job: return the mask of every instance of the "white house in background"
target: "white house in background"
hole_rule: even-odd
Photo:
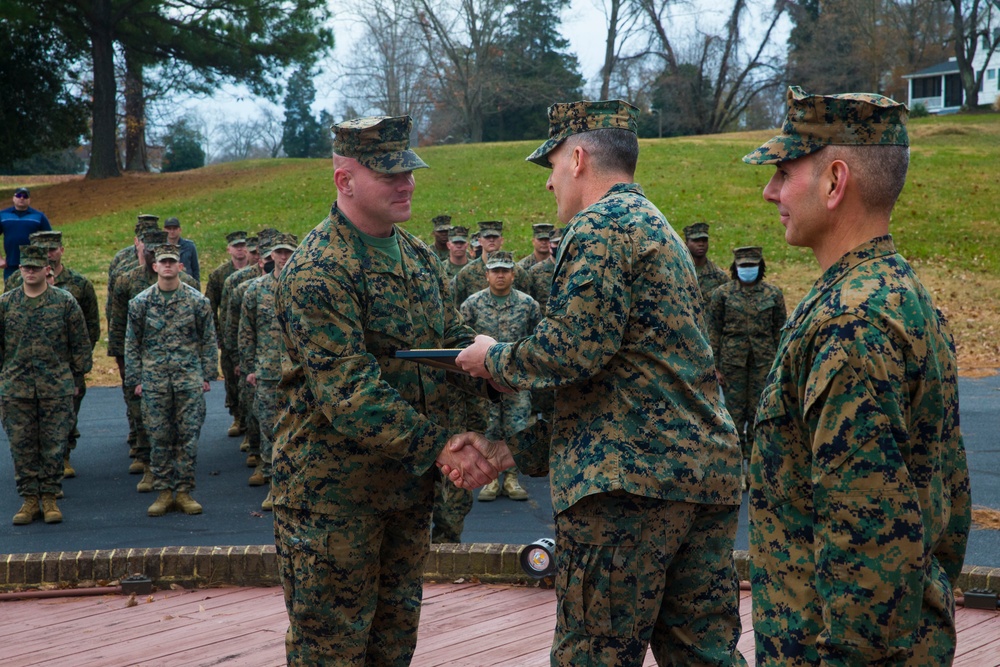
[[[908,95],[908,106],[912,109],[915,104],[923,104],[930,113],[953,113],[958,111],[964,103],[964,92],[961,82],[957,62],[954,57],[946,61],[902,77],[909,80]],[[979,90],[979,105],[989,105],[994,103],[1000,95],[1000,50],[993,53],[987,65]],[[989,49],[988,44],[981,43],[974,58],[973,69],[977,74],[983,66]],[[995,40],[1000,34],[1000,27],[993,30]]]

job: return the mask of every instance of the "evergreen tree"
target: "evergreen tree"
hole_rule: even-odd
[[[202,134],[186,120],[183,119],[169,126],[163,141],[164,145],[164,152],[162,168],[162,172],[175,172],[199,168],[205,165],[206,155],[202,145]]]
[[[283,147],[287,156],[297,158],[330,157],[330,142],[320,122],[312,115],[311,108],[315,100],[316,92],[310,67],[301,67],[290,77],[284,102]]]

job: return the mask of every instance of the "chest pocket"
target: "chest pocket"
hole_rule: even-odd
[[[809,457],[810,447],[796,421],[790,413],[785,401],[789,397],[779,382],[772,382],[762,392],[756,415],[755,428],[755,440],[752,457],[752,465],[759,476],[756,480],[766,500],[766,507],[774,507],[801,497],[808,488],[811,471]]]
[[[413,337],[413,325],[407,305],[407,294],[403,284],[390,274],[367,274],[365,287],[362,294],[365,304],[363,321],[365,346],[368,352],[379,358],[387,356],[397,349],[408,348]]]
[[[551,312],[562,311],[571,300],[588,297],[588,293],[592,293],[596,277],[590,269],[584,268],[575,271],[566,277],[562,287],[558,293],[551,296],[547,304],[547,310]]]

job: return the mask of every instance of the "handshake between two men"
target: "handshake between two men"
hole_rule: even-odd
[[[471,490],[484,485],[496,479],[501,472],[514,466],[514,461],[509,449],[503,440],[489,441],[484,435],[473,432],[466,432],[451,437],[436,461],[443,475],[447,476],[457,487]],[[485,360],[489,347],[498,341],[488,336],[477,335],[472,345],[462,351],[456,358],[456,365],[474,377],[487,379],[494,388],[502,392],[509,393],[509,389],[497,385],[492,379],[485,366]]]

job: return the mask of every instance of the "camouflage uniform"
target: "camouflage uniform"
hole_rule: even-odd
[[[540,223],[532,225],[532,239],[545,239],[547,242],[551,237],[554,230],[554,225],[547,223]],[[517,262],[518,266],[529,272],[531,268],[539,262],[533,249],[531,253]]]
[[[739,504],[740,453],[734,427],[721,402],[709,344],[698,323],[700,292],[689,252],[655,206],[644,197],[638,184],[619,183],[571,220],[560,245],[547,314],[529,339],[489,347],[485,365],[494,380],[512,389],[557,388],[557,400],[550,434],[542,421],[510,442],[519,468],[530,474],[549,473],[556,521],[557,599],[560,607],[551,657],[552,665],[641,665],[649,644],[659,664],[743,664],[736,645],[740,632],[737,579],[732,554]],[[635,107],[619,102],[556,104],[549,109],[551,139],[527,159],[549,165],[546,155],[570,134],[608,127],[635,130]]]
[[[209,277],[205,293],[210,302],[213,314],[214,324],[218,338],[218,348],[222,349],[222,330],[220,320],[220,311],[222,292],[225,280],[237,271],[231,260],[228,260],[212,271]],[[236,411],[235,404],[238,396],[237,381],[232,361],[228,356],[223,354],[220,358],[220,364],[223,374],[226,395],[225,406],[229,409],[230,415],[235,417]]]
[[[150,265],[137,267],[119,276],[115,283],[115,292],[112,303],[111,327],[109,331],[109,354],[117,358],[123,358],[127,363],[125,346],[127,329],[129,321],[129,304],[133,298],[157,282],[157,275]],[[143,463],[150,463],[150,441],[148,437],[148,430],[144,425],[141,398],[135,395],[135,385],[123,381],[123,391],[127,404],[130,420],[136,427],[136,440],[134,446],[136,460]],[[198,291],[199,287],[196,280],[182,272],[178,274],[182,282]]]
[[[63,476],[64,448],[73,425],[73,395],[75,386],[92,367],[92,354],[83,313],[73,296],[58,288],[48,287],[40,296],[29,298],[21,288],[0,295],[0,356],[2,360],[0,371],[0,417],[10,442],[18,494],[25,498],[59,493]],[[22,249],[22,266],[28,261]]]
[[[710,339],[717,366],[723,377],[725,403],[740,436],[744,458],[749,458],[757,405],[769,371],[774,361],[781,332],[787,315],[783,294],[780,288],[760,281],[749,285],[731,280],[712,293],[708,314]],[[742,435],[746,423],[746,436]]]
[[[244,296],[251,283],[263,276],[263,270],[256,264],[236,272],[227,282],[224,288],[223,307],[226,313],[220,316],[224,330],[222,335],[224,355],[229,355],[233,366],[239,370],[236,377],[237,385],[238,412],[240,421],[246,429],[246,441],[248,457],[259,457],[261,444],[260,425],[255,408],[255,400],[256,390],[246,382],[246,372],[239,365],[241,354],[239,347],[239,332],[241,309]]]
[[[699,284],[702,300],[703,307],[707,309],[712,295],[716,289],[730,282],[730,276],[716,265],[712,260],[706,259],[705,263],[700,267],[696,267],[696,273]]]
[[[757,411],[756,436],[750,466],[750,537],[753,614],[757,665],[950,665],[954,657],[956,636],[953,589],[962,569],[971,521],[969,475],[960,427],[954,342],[942,315],[888,234],[865,241],[829,265],[789,318]],[[791,162],[831,145],[908,147],[906,106],[868,92],[819,97],[792,86],[787,95],[788,112],[780,134],[743,158],[752,165]],[[880,234],[883,225],[881,213],[826,208],[832,224],[849,216],[854,223]],[[885,156],[901,160],[899,148]],[[799,164],[810,173],[816,164]]]
[[[129,302],[126,341],[126,385],[142,385],[142,420],[151,445],[150,460],[154,490],[189,492],[195,488],[195,467],[198,437],[205,418],[204,383],[215,379],[218,365],[216,340],[210,303],[196,288],[182,283],[172,292],[163,292],[156,283],[143,291]]]
[[[433,229],[435,232],[447,230],[451,230],[451,216],[447,215],[439,215],[432,219]],[[450,251],[447,247],[441,248],[437,247],[436,241],[428,245],[441,262],[445,263],[449,262]]]
[[[451,281],[451,285],[456,305],[460,305],[474,293],[488,288],[483,257],[469,261],[465,266]],[[513,288],[527,293],[529,289],[529,283],[527,271],[516,265],[514,271]]]
[[[542,262],[535,263],[528,271],[529,281],[528,279],[529,286],[528,293],[539,305],[544,315],[552,281],[552,277],[555,267],[555,256],[551,256]]]
[[[276,306],[291,364],[281,384],[288,398],[275,432],[272,479],[278,559],[292,626],[286,642],[289,664],[321,664],[336,658],[338,664],[408,664],[416,641],[436,458],[448,440],[449,430],[427,417],[447,414],[446,372],[392,357],[399,348],[461,347],[471,343],[475,333],[465,325],[453,304],[441,263],[425,244],[397,225],[394,246],[384,251],[371,247],[335,204],[329,218],[310,232],[278,278]],[[411,124],[408,119],[353,120],[335,126],[334,152],[385,174],[427,166],[406,146]],[[388,139],[395,132],[390,152],[355,150],[350,140]]]

